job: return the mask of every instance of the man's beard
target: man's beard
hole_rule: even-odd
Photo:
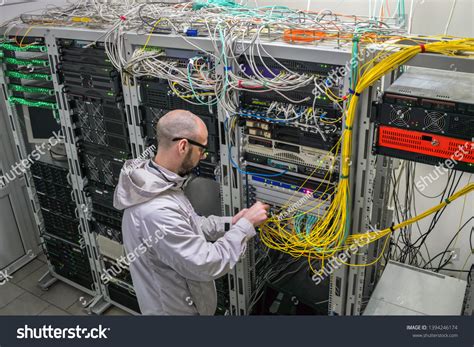
[[[180,169],[178,170],[178,174],[181,176],[185,176],[189,175],[192,171],[197,165],[195,165],[192,163],[191,156],[191,149],[186,155],[184,159]]]

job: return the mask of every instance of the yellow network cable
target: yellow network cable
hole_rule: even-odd
[[[412,218],[392,227],[377,231],[348,235],[350,190],[349,179],[353,138],[352,131],[357,109],[359,95],[383,76],[402,65],[421,52],[439,53],[445,55],[455,55],[460,52],[474,54],[474,39],[461,39],[452,41],[431,43],[403,48],[376,63],[386,51],[379,53],[375,58],[363,65],[364,70],[351,97],[347,108],[344,128],[342,136],[341,164],[341,175],[334,198],[325,214],[315,223],[310,232],[302,235],[295,227],[294,222],[290,220],[295,217],[279,220],[274,216],[268,219],[260,228],[260,236],[263,243],[270,248],[284,252],[296,257],[307,257],[310,265],[312,260],[320,259],[324,267],[324,260],[330,258],[340,251],[346,250],[353,245],[363,246],[386,237],[383,248],[387,246],[390,234],[395,231],[418,221],[438,211],[451,202],[473,191],[474,183],[470,183],[438,205]],[[347,264],[353,266],[369,266],[381,259],[383,252],[371,264]]]

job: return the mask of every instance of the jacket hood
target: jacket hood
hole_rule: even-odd
[[[114,208],[121,210],[146,202],[171,189],[182,189],[187,181],[188,176],[183,177],[160,166],[149,159],[144,160],[138,159],[134,159],[126,161],[121,171],[118,183],[114,193]]]

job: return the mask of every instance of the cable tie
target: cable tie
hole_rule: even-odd
[[[341,173],[340,177],[341,181],[343,179],[348,179],[349,177],[349,175],[342,175]]]
[[[342,98],[343,102],[344,101],[348,98],[347,95],[344,95]]]
[[[356,92],[350,88],[349,89],[348,91],[350,95],[351,94],[357,96],[357,97],[360,96],[360,93]]]
[[[394,227],[394,223],[392,223],[392,225],[388,228],[392,231],[390,232],[393,232],[395,231]]]
[[[232,66],[224,66],[224,71],[232,71]]]
[[[349,131],[352,131],[352,127],[350,126],[345,126],[345,129]]]
[[[448,197],[447,199],[446,197],[445,202],[446,204],[450,204],[451,202]]]
[[[423,44],[421,44],[419,45],[421,49],[421,53],[425,53],[426,49],[425,50],[425,45]]]
[[[127,20],[126,19],[126,17],[122,15],[121,14],[120,19],[123,21]]]
[[[238,88],[242,88],[242,80],[239,80],[238,83]]]

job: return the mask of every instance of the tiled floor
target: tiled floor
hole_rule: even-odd
[[[46,259],[42,254],[19,270],[12,274],[12,279],[6,283],[0,286],[0,315],[86,315],[82,303],[88,301],[91,297],[79,290],[58,280],[47,291],[43,291],[37,284],[38,279],[47,271]],[[112,306],[103,314],[108,315],[128,315],[128,313],[116,307]]]

